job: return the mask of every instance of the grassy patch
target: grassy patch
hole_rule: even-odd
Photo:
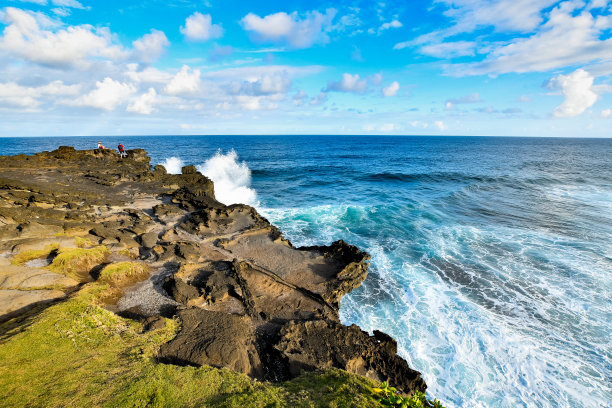
[[[164,328],[143,333],[141,324],[118,316],[98,306],[98,299],[110,289],[107,283],[93,282],[86,285],[70,299],[52,306],[27,319],[27,324],[8,321],[0,326],[0,332],[5,333],[0,339],[0,405],[14,407],[80,407],[89,406],[112,407],[287,407],[374,407],[379,406],[372,391],[373,381],[338,370],[305,374],[292,381],[276,384],[254,381],[245,376],[228,370],[208,367],[182,367],[156,363],[154,358],[159,346],[175,336],[179,326],[175,320],[166,319]]]
[[[139,255],[138,248],[124,248],[119,251],[119,253],[122,255],[127,257],[131,259],[135,259],[138,258]]]
[[[106,247],[101,245],[90,249],[82,248],[63,248],[58,251],[58,255],[54,258],[48,269],[54,272],[62,273],[81,281],[87,280],[88,274],[94,266],[101,264],[106,260],[111,251]]]
[[[11,260],[11,264],[23,266],[26,263],[32,260],[36,259],[40,259],[49,257],[52,253],[58,251],[59,247],[59,244],[51,244],[46,246],[43,250],[27,250],[15,255]]]
[[[98,280],[101,282],[110,284],[112,286],[120,286],[146,278],[148,275],[148,269],[145,264],[136,262],[121,262],[108,265],[101,271]]]
[[[77,236],[75,238],[75,245],[79,248],[89,248],[94,246],[97,245],[88,238],[85,238]]]

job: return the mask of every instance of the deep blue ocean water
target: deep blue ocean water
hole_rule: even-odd
[[[214,181],[219,201],[249,203],[276,224],[295,245],[326,244],[341,238],[372,253],[370,273],[363,285],[342,300],[341,321],[360,325],[365,330],[381,329],[397,339],[401,355],[427,379],[428,393],[453,407],[612,407],[612,139],[479,138],[475,137],[267,136],[150,137],[0,138],[0,154],[32,153],[69,144],[81,149],[94,148],[98,140],[114,148],[120,140],[128,148],[146,148],[154,164],[162,163],[175,172],[184,164],[194,164]]]

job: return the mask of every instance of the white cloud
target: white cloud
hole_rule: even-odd
[[[149,88],[148,92],[142,95],[127,106],[126,110],[129,112],[133,112],[148,115],[154,110],[154,106],[153,106],[157,99],[157,94],[154,88]]]
[[[538,71],[547,71],[564,67],[571,65],[584,64],[595,61],[612,61],[612,38],[600,39],[612,26],[612,22],[608,16],[594,17],[589,11],[583,10],[579,12],[574,8],[581,3],[564,2],[550,12],[548,20],[532,35],[528,37],[515,39],[503,45],[492,45],[491,50],[484,61],[472,64],[466,64],[460,67],[455,66],[452,70],[460,74],[474,75],[492,73],[496,74],[514,72],[520,73]]]
[[[605,118],[610,117],[612,114],[612,109],[606,109],[601,111],[601,116]]]
[[[85,9],[85,8],[79,1],[75,0],[52,0],[53,5],[60,7],[65,7],[81,9]]]
[[[352,75],[348,73],[343,73],[341,81],[329,81],[327,87],[326,91],[350,92],[359,93],[365,92],[367,86],[367,82],[365,79],[361,80],[358,74]]]
[[[256,96],[286,93],[289,89],[291,85],[291,81],[286,72],[274,72],[276,73],[262,75],[256,79],[244,81],[242,83],[236,82],[231,86],[232,93],[237,94],[242,94]]]
[[[286,42],[290,47],[300,49],[309,47],[317,43],[323,44],[329,42],[328,32],[336,28],[332,26],[332,22],[337,12],[335,9],[327,9],[324,15],[318,11],[307,12],[304,18],[300,18],[297,12],[289,14],[282,12],[268,15],[262,18],[255,14],[251,13],[247,14],[241,21],[243,28],[248,31],[254,33],[256,38],[263,41],[267,41]]]
[[[87,94],[82,96],[75,101],[66,101],[66,104],[77,106],[86,106],[108,111],[112,111],[118,106],[126,101],[130,96],[136,92],[135,85],[119,82],[107,77],[102,82],[98,81],[96,83],[96,88]]]
[[[393,28],[401,28],[403,25],[400,21],[396,20],[392,20],[394,21],[384,23],[379,27],[378,32],[379,34],[383,31]]]
[[[445,110],[455,110],[455,105],[462,104],[477,103],[482,102],[479,93],[474,93],[469,95],[463,96],[459,98],[452,98],[448,99],[445,103]]]
[[[197,93],[200,89],[201,81],[199,69],[192,69],[185,64],[181,69],[170,81],[166,86],[164,90],[167,94],[174,95],[192,95]]]
[[[453,42],[426,44],[419,48],[420,53],[438,58],[452,58],[466,56],[474,56],[475,54],[477,43],[472,41],[455,41]],[[399,49],[403,48],[403,45],[408,43],[395,44],[394,49]]]
[[[141,70],[139,64],[133,63],[127,65],[127,71],[123,74],[133,82],[138,83],[161,83],[165,84],[169,82],[174,76],[167,72],[151,67],[147,67]]]
[[[443,132],[444,131],[448,130],[448,128],[446,124],[442,121],[439,120],[434,122],[434,126],[438,128],[438,130]]]
[[[80,85],[65,85],[62,81],[56,80],[45,85],[36,87],[29,87],[21,86],[13,82],[5,83],[0,83],[0,104],[7,106],[11,106],[27,108],[35,108],[41,104],[40,98],[56,96],[60,96],[77,95],[80,90]]]
[[[444,14],[455,21],[454,31],[458,33],[472,31],[479,27],[493,26],[498,30],[527,32],[537,27],[542,22],[542,11],[555,3],[558,0],[438,0],[449,7]]]
[[[150,33],[145,35],[139,39],[133,42],[134,52],[134,56],[141,61],[149,63],[158,59],[162,54],[167,46],[170,44],[164,32],[153,29],[152,28]]]
[[[320,92],[318,95],[310,99],[309,103],[311,106],[315,106],[322,105],[327,99],[327,94],[324,92]]]
[[[399,83],[396,81],[392,82],[389,86],[382,88],[382,94],[386,97],[391,97],[396,95],[400,87]]]
[[[204,15],[199,12],[195,12],[185,20],[185,26],[180,26],[180,31],[189,41],[207,41],[211,39],[220,38],[223,34],[223,28],[217,24],[212,24],[212,18],[210,14],[206,14]]]
[[[45,21],[38,16],[16,8],[8,7],[1,13],[0,18],[7,24],[0,39],[0,49],[20,58],[36,63],[55,67],[84,66],[88,57],[100,57],[114,59],[124,56],[124,52],[120,47],[113,44],[109,30],[104,28],[96,29],[89,25],[71,26],[54,32],[42,29],[53,24],[51,20]]]
[[[548,84],[549,89],[559,90],[565,99],[561,105],[556,108],[553,113],[555,117],[574,117],[582,114],[585,110],[593,105],[598,100],[598,95],[592,90],[594,78],[586,70],[579,69],[568,75],[558,75],[552,78]]]

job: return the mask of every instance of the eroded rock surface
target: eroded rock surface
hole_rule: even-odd
[[[170,175],[159,164],[152,171],[146,151],[128,150],[128,157],[122,160],[115,152],[95,150],[77,151],[70,147],[61,147],[55,151],[26,156],[0,157],[0,250],[8,258],[27,249],[42,249],[51,242],[60,247],[75,246],[76,240],[110,248],[109,262],[135,259],[148,264],[153,273],[149,279],[126,288],[122,294],[109,296],[107,308],[123,316],[153,323],[158,316],[177,316],[183,326],[177,337],[160,348],[158,359],[165,363],[227,367],[260,379],[281,380],[299,375],[301,371],[336,367],[378,380],[390,379],[392,384],[408,393],[427,387],[417,372],[411,369],[398,354],[395,341],[379,331],[372,336],[355,326],[346,327],[339,322],[338,311],[342,296],[359,286],[366,277],[369,255],[340,240],[328,246],[296,248],[272,225],[253,208],[245,205],[223,205],[215,200],[213,183],[191,166],[185,166],[181,175]],[[0,289],[0,295],[22,308],[28,307],[27,293],[40,296],[30,304],[61,298],[76,283],[63,276],[55,276],[44,269],[8,265],[6,259],[0,263],[0,280],[10,285]],[[45,294],[22,286],[37,280],[52,287]],[[93,268],[89,274],[94,280],[103,264]]]

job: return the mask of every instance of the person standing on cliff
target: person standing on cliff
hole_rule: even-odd
[[[121,158],[124,158],[126,155],[123,144],[119,143],[118,147],[117,148],[119,152]]]

